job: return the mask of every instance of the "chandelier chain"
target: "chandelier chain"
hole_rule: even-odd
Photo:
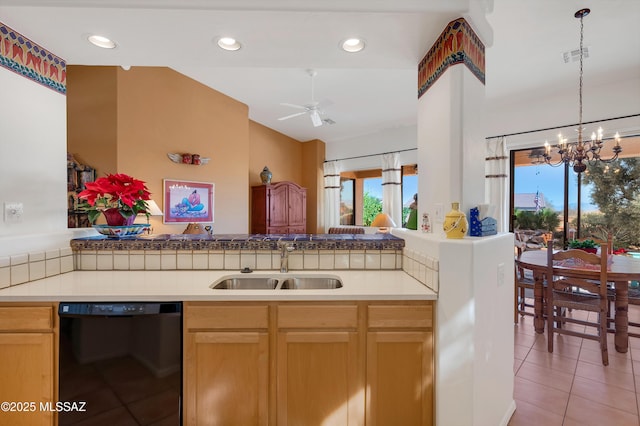
[[[573,15],[580,20],[579,66],[579,108],[578,137],[576,143],[570,143],[560,133],[558,136],[557,152],[561,159],[556,163],[552,163],[551,145],[545,141],[545,149],[542,155],[546,163],[555,166],[559,166],[563,164],[566,166],[572,166],[573,170],[579,174],[587,170],[587,165],[594,165],[599,162],[609,163],[616,160],[622,151],[619,134],[614,135],[615,145],[611,149],[613,156],[607,159],[601,158],[600,153],[604,146],[603,133],[602,127],[598,129],[597,133],[593,133],[590,141],[583,141],[583,76],[584,54],[584,17],[590,13],[590,9],[585,8],[578,11]]]
[[[580,51],[579,66],[579,115],[578,138],[578,143],[582,144],[583,140],[582,135],[583,109],[583,61],[584,57],[583,44],[583,30],[584,26],[583,23],[584,15],[580,15],[580,42],[579,47]]]

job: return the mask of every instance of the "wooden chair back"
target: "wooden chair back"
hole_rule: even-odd
[[[554,252],[549,248],[547,256],[547,315],[548,347],[549,352],[553,352],[553,339],[554,333],[574,336],[599,341],[604,365],[608,365],[607,331],[608,327],[608,302],[607,273],[609,254],[606,242],[601,245],[601,255],[589,253],[582,250],[573,249]],[[598,313],[597,320],[581,319],[568,314],[569,310],[581,310]],[[592,327],[597,330],[597,334],[581,332],[563,327],[567,322]],[[599,280],[593,280],[593,270],[599,270]],[[564,268],[558,270],[559,265]]]

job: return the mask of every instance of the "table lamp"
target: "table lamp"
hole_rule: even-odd
[[[147,216],[147,225],[149,225],[149,228],[147,230],[147,234],[151,234],[152,230],[150,223],[149,217],[152,216],[163,216],[163,212],[162,211],[159,207],[156,202],[150,199],[151,200],[147,200],[147,203],[149,216]]]
[[[378,233],[388,233],[390,227],[396,227],[395,223],[389,215],[385,213],[379,213],[374,219],[370,226],[374,227],[378,227],[379,229]]]

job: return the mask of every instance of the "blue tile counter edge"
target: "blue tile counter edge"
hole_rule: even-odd
[[[72,239],[70,244],[73,251],[94,250],[248,250],[278,250],[278,241],[288,241],[296,250],[402,250],[405,244],[404,240],[390,234],[219,234],[215,235],[203,234],[161,234],[155,235],[120,238],[108,238],[104,236],[100,236]]]

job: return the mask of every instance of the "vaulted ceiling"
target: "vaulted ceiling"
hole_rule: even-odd
[[[579,22],[572,16],[579,8],[590,7],[593,13],[585,19],[585,45],[589,47],[590,56],[584,65],[589,84],[625,77],[640,71],[640,0],[593,0],[588,4],[574,0],[321,0],[0,0],[0,20],[74,65],[167,66],[248,105],[251,119],[301,141],[319,138],[327,143],[338,143],[357,137],[416,124],[417,84],[417,65],[449,21],[468,16],[469,9],[485,11],[487,16],[471,22],[483,36],[487,45],[487,97],[489,102],[526,93],[545,91],[552,92],[559,87],[576,84],[577,66],[563,63],[562,53],[579,47]],[[281,103],[304,104],[311,101],[311,81],[307,69],[318,71],[314,81],[315,100],[329,101],[322,118],[330,118],[335,124],[314,127],[306,115],[282,121],[277,119],[298,111]],[[338,48],[341,40],[357,35],[366,41],[366,48],[360,53],[347,53]],[[96,33],[115,39],[119,47],[112,50],[99,49],[85,41],[87,36]],[[236,52],[222,51],[214,41],[222,35],[234,37],[242,43],[242,48]]]

